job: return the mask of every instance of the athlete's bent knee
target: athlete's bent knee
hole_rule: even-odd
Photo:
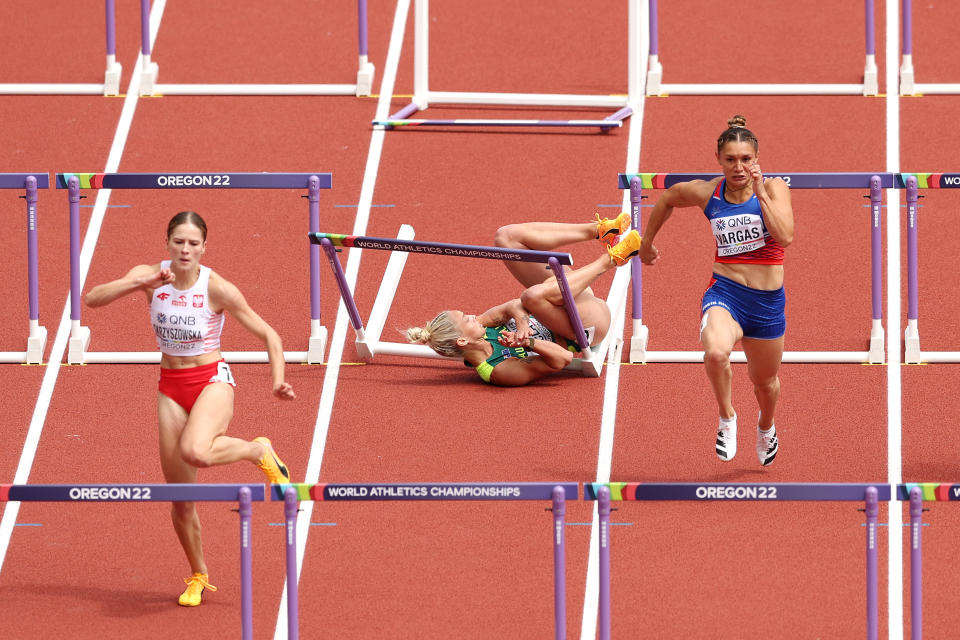
[[[730,351],[722,348],[714,347],[709,347],[705,349],[704,356],[704,362],[707,367],[716,368],[720,368],[729,365]]]
[[[203,468],[209,467],[213,464],[210,455],[209,447],[203,447],[198,444],[191,443],[189,444],[182,444],[180,448],[180,453],[183,460],[188,464],[194,467]]]
[[[511,224],[498,228],[494,237],[494,245],[498,247],[511,248],[517,248],[522,245],[516,239],[514,232],[517,225]]]

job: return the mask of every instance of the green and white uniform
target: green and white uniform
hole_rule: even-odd
[[[507,347],[500,344],[498,340],[500,334],[505,331],[510,332],[516,332],[516,321],[512,318],[504,325],[486,328],[484,337],[492,346],[492,355],[475,367],[478,374],[485,382],[489,383],[494,367],[509,358],[517,358],[521,359],[537,355],[521,347]],[[554,336],[548,328],[531,315],[529,319],[529,325],[534,339],[550,342],[555,342]],[[564,338],[564,344],[571,352],[576,353],[580,351],[578,345],[573,341]],[[593,327],[589,327],[588,332],[588,338],[592,338]]]

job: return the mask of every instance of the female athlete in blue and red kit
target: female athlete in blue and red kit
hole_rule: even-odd
[[[736,414],[732,404],[730,355],[736,343],[740,341],[748,363],[748,371],[760,409],[756,450],[760,463],[765,466],[773,462],[778,450],[778,439],[774,422],[774,414],[780,391],[778,374],[784,346],[785,308],[783,257],[785,249],[793,240],[794,224],[789,188],[781,178],[764,179],[758,161],[758,140],[745,126],[746,119],[738,115],[728,121],[728,127],[718,138],[716,156],[724,175],[709,181],[697,180],[675,184],[664,192],[652,210],[638,254],[645,264],[654,265],[661,256],[652,240],[676,207],[700,207],[710,223],[716,242],[716,254],[711,282],[702,299],[700,337],[705,350],[704,363],[719,409],[719,423],[715,452],[722,461],[732,460],[736,452]]]

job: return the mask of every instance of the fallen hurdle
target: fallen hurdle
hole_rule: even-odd
[[[319,194],[321,189],[331,189],[333,177],[328,173],[200,173],[166,172],[162,173],[56,173],[56,188],[68,190],[70,213],[70,273],[71,327],[67,359],[67,364],[104,363],[159,363],[160,352],[88,352],[90,337],[89,327],[81,326],[82,288],[85,277],[80,268],[80,244],[79,203],[83,189],[307,189],[309,205],[309,230],[314,231],[319,228]],[[286,362],[322,363],[326,342],[326,329],[320,325],[319,248],[310,248],[310,294],[311,328],[308,350],[304,352],[284,352]],[[239,363],[264,363],[270,360],[265,352],[223,352],[226,361]]]
[[[662,83],[663,66],[659,58],[659,21],[658,0],[649,0],[649,56],[646,87],[646,96],[678,95],[854,95],[875,96],[879,94],[875,39],[875,15],[874,0],[864,0],[865,24],[865,62],[862,83],[833,84],[815,83],[733,83],[701,84]]]
[[[953,363],[960,362],[960,351],[931,351],[923,352],[920,347],[919,321],[919,244],[918,237],[920,189],[960,189],[960,172],[939,172],[937,173],[908,173],[894,174],[896,188],[906,189],[907,265],[908,324],[904,332],[904,362],[908,364],[931,363]]]
[[[106,64],[103,83],[0,83],[0,94],[11,95],[94,95],[115,96],[119,95],[119,88],[122,66],[116,59],[115,14],[115,0],[105,0]]]
[[[583,500],[597,500],[600,523],[600,540],[599,561],[600,565],[599,614],[600,626],[598,633],[599,640],[609,640],[611,636],[610,587],[610,532],[609,519],[612,501],[843,501],[864,502],[866,518],[866,550],[867,640],[877,640],[878,626],[878,565],[877,548],[878,502],[892,500],[891,485],[880,484],[808,483],[626,483],[612,482],[584,484]]]
[[[252,83],[238,84],[205,84],[201,83],[185,84],[157,84],[159,65],[150,58],[152,51],[150,37],[151,29],[150,0],[140,0],[142,71],[140,89],[140,96],[165,95],[261,95],[284,96],[341,95],[370,96],[375,72],[374,66],[368,59],[367,0],[357,0],[358,34],[358,68],[356,84],[308,84],[304,83],[284,84],[256,84]]]
[[[355,332],[358,351],[361,357],[372,359],[378,354],[452,360],[447,357],[439,355],[427,346],[380,341],[380,337],[406,258],[406,254],[415,253],[499,260],[509,260],[547,263],[556,277],[564,299],[566,310],[581,350],[581,356],[569,367],[581,370],[585,376],[597,377],[601,372],[604,354],[613,344],[613,332],[609,332],[599,345],[591,349],[562,267],[573,265],[572,257],[567,253],[420,241],[413,240],[414,230],[408,225],[402,225],[397,238],[382,238],[324,233],[309,233],[310,242],[323,246],[333,271],[346,309]],[[336,252],[335,246],[387,250],[394,253],[389,260],[369,321],[370,332],[365,329]],[[614,313],[625,298],[625,292],[612,287],[610,294],[610,312]]]
[[[252,557],[251,521],[253,501],[264,502],[266,493],[264,485],[222,484],[40,484],[1,484],[0,489],[0,502],[72,502],[77,503],[100,502],[122,502],[126,503],[206,501],[221,502],[237,502],[240,520],[241,568],[241,623],[243,640],[253,640]]]
[[[894,173],[817,173],[769,172],[765,178],[781,177],[791,189],[869,189],[871,241],[871,309],[872,317],[868,351],[831,352],[817,351],[788,351],[783,353],[782,362],[855,363],[884,363],[884,330],[882,324],[882,280],[881,225],[882,189],[896,188]],[[634,256],[631,267],[633,300],[632,314],[633,326],[629,362],[702,362],[703,351],[647,351],[649,328],[642,324],[642,273],[639,258]],[[694,180],[708,180],[719,177],[715,174],[671,173],[638,173],[634,174],[619,174],[619,189],[630,189],[632,207],[633,227],[642,233],[640,210],[641,193],[645,189],[663,190],[679,182]],[[741,350],[731,353],[731,362],[745,362],[746,358]]]
[[[27,238],[28,312],[29,330],[25,352],[0,352],[0,362],[7,363],[42,364],[47,336],[47,329],[39,324],[39,291],[38,222],[37,210],[38,196],[38,189],[49,189],[49,175],[45,172],[33,172],[31,173],[0,173],[0,189],[24,189],[27,209]]]
[[[577,483],[561,483],[539,482],[535,483],[413,483],[391,484],[382,483],[320,484],[280,484],[271,486],[272,500],[285,502],[285,536],[287,583],[287,639],[299,640],[298,573],[296,527],[299,501],[551,501],[553,518],[551,533],[554,561],[554,605],[555,639],[566,640],[565,501],[578,499],[579,487]]]
[[[372,125],[387,128],[417,126],[518,126],[541,127],[598,127],[603,131],[622,126],[622,121],[634,112],[634,106],[642,99],[641,40],[641,0],[628,0],[628,52],[627,61],[628,91],[626,95],[591,95],[438,91],[429,89],[429,30],[430,20],[428,0],[415,0],[414,67],[414,95],[411,103],[383,120],[374,119]],[[435,104],[458,105],[491,105],[613,108],[618,110],[602,119],[551,120],[521,119],[488,119],[478,118],[445,120],[429,119],[411,119],[410,116]]]

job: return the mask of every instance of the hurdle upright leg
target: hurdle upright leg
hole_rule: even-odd
[[[610,489],[606,486],[601,486],[598,491],[599,537],[599,599],[598,610],[599,625],[598,636],[600,640],[610,640],[611,636],[610,597],[610,524],[609,520],[611,512],[610,497]]]
[[[911,584],[911,640],[922,640],[922,520],[923,504],[922,491],[919,487],[915,487],[910,490],[911,542],[910,564]]]
[[[554,567],[554,600],[555,622],[555,640],[565,640],[567,636],[566,629],[566,591],[565,587],[566,579],[565,548],[565,512],[566,492],[562,486],[558,486],[553,489],[552,498],[552,510],[554,523],[553,527]]]
[[[81,325],[82,303],[80,269],[80,224],[79,203],[81,199],[79,181],[76,176],[70,176],[68,183],[70,242],[70,268],[71,330],[68,348],[67,364],[84,364],[85,356],[90,340],[90,329]]]
[[[869,364],[879,364],[885,362],[884,347],[884,331],[882,323],[882,244],[881,223],[882,197],[881,178],[873,175],[870,180],[871,222],[871,281],[872,319],[870,345],[868,356]]]
[[[598,376],[602,365],[602,356],[593,352],[587,337],[571,291],[562,267],[556,258],[550,257],[547,262],[557,278],[557,282],[562,294],[565,308],[583,357],[582,359],[584,366],[583,371],[592,373],[594,377]],[[592,365],[590,369],[586,368],[588,364]]]
[[[908,364],[918,364],[923,361],[919,342],[918,319],[919,312],[918,262],[918,186],[916,176],[909,176],[906,181],[907,227],[907,279],[908,301],[908,321],[904,336],[905,340],[904,362]]]
[[[320,247],[311,243],[309,247],[310,286],[311,331],[308,346],[307,363],[311,364],[323,362],[327,338],[327,330],[321,323],[320,255]],[[320,185],[318,176],[311,176],[308,181],[309,221],[309,232],[319,232],[319,207]]]
[[[867,636],[868,640],[877,640],[878,636],[878,563],[877,540],[878,516],[879,512],[878,493],[876,487],[867,487],[865,494],[866,534],[866,556]]]
[[[37,215],[38,194],[36,177],[28,176],[25,181],[25,198],[27,206],[27,241],[28,275],[29,333],[25,360],[26,364],[41,364],[46,343],[47,335],[47,329],[39,325],[38,246]]]
[[[239,513],[241,524],[241,602],[242,634],[243,640],[253,640],[252,568],[251,527],[252,507],[252,495],[249,487],[241,487],[238,492]]]
[[[645,362],[649,334],[648,329],[642,322],[642,264],[638,256],[631,258],[632,326],[632,333],[629,359],[630,363]],[[642,234],[642,226],[641,203],[643,198],[642,193],[642,183],[639,177],[634,176],[630,182],[631,218],[631,227]]]
[[[287,583],[287,634],[288,640],[299,640],[298,577],[297,572],[296,531],[296,523],[299,506],[296,488],[289,487],[284,491],[285,513],[286,565]]]

